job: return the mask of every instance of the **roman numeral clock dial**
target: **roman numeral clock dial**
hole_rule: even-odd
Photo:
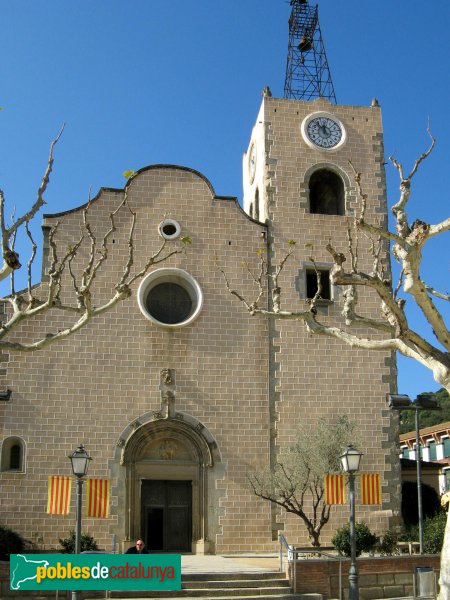
[[[329,113],[323,112],[317,112],[311,114],[304,119],[301,126],[301,132],[304,140],[310,148],[335,151],[339,149],[345,144],[347,137],[346,130],[341,121]]]

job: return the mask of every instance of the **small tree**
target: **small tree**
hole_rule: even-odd
[[[298,427],[294,444],[280,455],[274,467],[251,473],[248,477],[253,492],[259,497],[273,502],[302,519],[307,529],[309,538],[314,547],[320,547],[320,536],[322,529],[329,519],[331,507],[324,502],[324,473],[340,470],[340,457],[343,447],[354,440],[355,424],[349,421],[348,416],[340,416],[334,424],[320,419],[316,427],[302,425]]]

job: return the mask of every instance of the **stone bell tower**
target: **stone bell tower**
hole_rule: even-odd
[[[291,0],[292,10],[289,22],[288,63],[284,98],[275,98],[267,87],[243,160],[243,207],[249,216],[267,226],[267,253],[269,268],[274,268],[287,253],[287,240],[296,240],[296,250],[282,273],[282,310],[306,310],[317,289],[316,267],[322,272],[323,289],[317,316],[326,323],[345,327],[342,315],[342,289],[331,286],[328,275],[333,262],[325,247],[330,242],[340,252],[348,253],[347,229],[360,208],[351,163],[362,176],[362,186],[367,198],[366,220],[377,226],[387,227],[386,194],[381,110],[375,99],[367,107],[336,104],[318,20],[318,10],[310,7],[308,1]],[[383,506],[362,507],[359,517],[378,530],[388,527],[390,518],[398,514],[400,476],[395,447],[394,431],[385,398],[395,379],[395,362],[390,353],[356,350],[338,340],[309,334],[301,322],[276,320],[271,321],[269,394],[272,438],[272,462],[283,447],[293,440],[293,424],[346,414],[357,423],[363,441],[364,463],[361,469],[382,474]],[[379,316],[379,301],[373,294],[360,291],[363,313],[375,318]],[[368,240],[360,240],[359,269],[370,273],[372,259]],[[291,515],[274,514],[272,518],[273,531],[298,528]],[[348,516],[338,510],[331,526],[333,530]],[[384,246],[384,262],[389,270],[389,250]],[[313,63],[322,67],[312,69]]]

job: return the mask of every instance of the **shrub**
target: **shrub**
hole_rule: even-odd
[[[445,510],[440,510],[436,515],[430,518],[425,518],[423,526],[423,552],[432,554],[440,553],[443,545],[444,536],[447,518],[447,514]],[[399,539],[403,541],[419,541],[419,529],[418,525],[408,525],[404,527]]]
[[[364,523],[357,523],[355,526],[356,548],[356,556],[359,556],[363,552],[369,552],[374,549],[378,541],[378,537],[370,531],[369,527]],[[350,531],[350,527],[348,523],[346,525],[338,529],[332,539],[332,543],[338,551],[340,555],[347,556],[351,556]]]
[[[60,544],[63,548],[62,553],[75,553],[75,531],[71,530],[68,537],[64,539],[59,539]],[[98,546],[96,542],[93,537],[86,533],[82,533],[81,538],[81,552],[85,551],[94,550],[98,550]]]
[[[399,539],[398,535],[392,530],[387,530],[382,537],[379,542],[377,548],[382,556],[391,556],[398,553],[397,543]]]
[[[423,551],[430,554],[437,554],[441,552],[444,540],[444,536],[447,519],[447,515],[446,511],[441,511],[432,518],[425,519],[424,523],[423,532],[424,536]]]
[[[419,539],[418,525],[403,525],[402,530],[399,536],[399,541],[418,541]]]
[[[20,534],[5,526],[0,525],[0,560],[9,561],[10,557],[10,554],[14,554],[23,552],[25,547],[25,541]]]

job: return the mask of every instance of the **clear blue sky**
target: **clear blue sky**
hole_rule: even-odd
[[[241,161],[260,102],[262,89],[268,84],[275,96],[283,96],[290,3],[283,0],[126,0],[0,0],[2,31],[0,38],[0,128],[0,186],[19,214],[32,202],[46,163],[49,143],[64,121],[67,127],[57,149],[54,175],[48,192],[46,212],[57,212],[84,203],[91,185],[94,195],[100,186],[123,187],[122,171],[157,163],[172,163],[196,168],[209,178],[218,194],[242,196]],[[386,155],[393,153],[408,166],[428,144],[426,129],[428,114],[437,140],[436,150],[415,178],[409,218],[435,222],[449,215],[450,116],[448,107],[450,94],[450,3],[446,0],[371,0],[323,0],[319,3],[321,27],[339,103],[368,105],[377,96],[383,109]],[[448,233],[427,252],[424,279],[443,290],[449,290],[450,242]],[[413,362],[400,360],[399,391],[412,395],[438,387],[428,372]],[[398,181],[394,168],[387,166],[389,203],[397,198]]]

